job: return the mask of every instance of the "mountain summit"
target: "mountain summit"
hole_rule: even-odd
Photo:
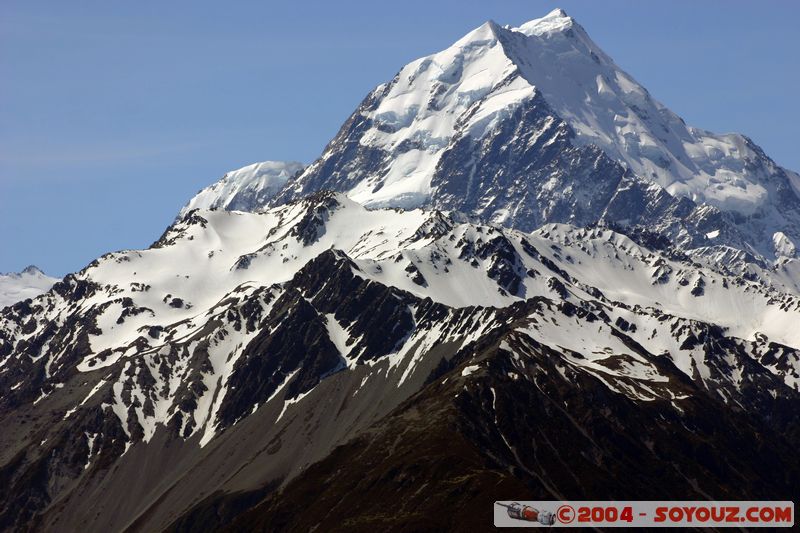
[[[58,280],[46,275],[37,267],[33,265],[29,265],[18,273],[0,273],[0,308],[6,307],[29,298],[33,298],[49,290]]]
[[[369,94],[313,164],[266,162],[234,170],[193,198],[151,248],[107,253],[43,293],[0,310],[0,531],[475,531],[489,527],[493,501],[506,497],[522,500],[617,499],[789,500],[800,480],[800,328],[800,260],[796,259],[798,200],[792,185],[797,176],[779,167],[743,136],[715,135],[688,127],[613,63],[562,10],[514,28],[485,23],[443,51],[413,62]],[[30,268],[16,277],[42,276]]]
[[[217,182],[199,191],[181,210],[178,217],[182,217],[191,210],[196,208],[253,211],[265,206],[274,195],[282,189],[291,178],[298,174],[306,167],[302,164],[297,162],[267,161],[249,165],[233,171],[228,172]]]
[[[318,159],[272,200],[274,205],[322,189],[338,190],[369,206],[457,208],[496,223],[528,230],[549,222],[587,223],[600,221],[659,228],[685,247],[731,246],[769,258],[782,252],[772,245],[777,231],[794,244],[800,237],[799,176],[776,165],[750,139],[738,134],[718,135],[690,126],[654,98],[595,44],[580,25],[560,9],[517,27],[502,27],[489,20],[444,50],[409,63],[389,82],[378,86],[366,97]],[[617,216],[621,211],[635,216]]]

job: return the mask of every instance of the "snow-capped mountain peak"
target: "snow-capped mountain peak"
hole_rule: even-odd
[[[587,381],[595,383],[591,396],[677,417],[710,396],[718,412],[739,405],[757,421],[800,399],[800,332],[787,326],[800,319],[798,296],[717,272],[649,248],[611,230],[552,224],[530,233],[460,220],[453,214],[434,211],[367,210],[340,193],[321,191],[296,202],[254,213],[196,209],[174,223],[151,249],[108,253],[29,303],[0,310],[0,416],[20,409],[38,423],[21,422],[0,436],[29,454],[30,461],[12,463],[11,472],[30,472],[46,461],[70,479],[91,480],[107,474],[109,464],[131,465],[136,477],[159,481],[161,475],[204,488],[226,483],[248,464],[259,464],[259,483],[287,475],[284,465],[300,471],[400,405],[427,385],[458,379],[455,397],[474,393],[473,379],[495,367],[508,382],[485,395],[486,405],[518,380],[528,391],[539,390],[539,382],[523,373],[528,364],[582,398]],[[160,454],[169,445],[189,468],[172,459],[156,463],[157,476],[140,476],[141,465]],[[31,492],[30,476],[14,475],[12,487]],[[65,484],[52,490],[71,497],[85,494]],[[98,500],[113,507],[120,497],[100,491]],[[186,469],[202,465],[198,478],[185,478]],[[150,521],[174,520],[145,512]]]
[[[452,207],[504,224],[530,230],[546,222],[584,223],[597,221],[605,210],[599,205],[612,200],[625,172],[658,195],[673,205],[672,211],[685,213],[667,225],[689,224],[697,227],[692,240],[694,246],[702,245],[703,235],[723,233],[713,244],[741,246],[764,257],[773,257],[773,235],[781,231],[791,242],[800,239],[799,176],[776,165],[750,140],[739,134],[718,135],[686,125],[681,118],[660,103],[595,44],[580,24],[559,9],[514,28],[488,21],[442,51],[410,62],[390,81],[371,92],[319,157],[272,200],[274,205],[326,188],[343,192],[370,207]],[[638,223],[654,225],[663,221],[663,214],[652,213]],[[589,192],[589,182],[602,182],[601,191]],[[628,216],[613,221],[628,224]],[[569,158],[557,155],[573,152]]]
[[[34,265],[30,265],[26,267],[19,273],[21,274],[36,275],[44,276],[44,272],[36,266]]]
[[[58,280],[48,276],[37,267],[33,265],[29,265],[18,273],[0,273],[0,308],[6,307],[29,298],[33,298],[49,290]]]
[[[742,135],[719,136],[686,126],[614,63],[562,9],[514,28],[488,21],[442,51],[414,61],[369,94],[314,164],[263,162],[233,171],[198,194],[150,249],[107,253],[37,297],[2,308],[3,281],[45,278],[34,266],[0,280],[0,487],[0,530],[332,530],[348,522],[366,530],[385,526],[385,510],[401,494],[406,505],[398,521],[427,530],[471,530],[490,519],[488,507],[469,503],[495,499],[499,487],[553,497],[602,498],[786,499],[800,477],[796,448],[800,427],[800,286],[800,204],[791,186],[799,177],[780,168]],[[486,516],[441,513],[441,493],[460,510],[481,507]],[[331,510],[358,509],[371,515],[334,517]],[[307,498],[321,484],[329,488],[320,500]]]
[[[218,181],[202,190],[195,196],[180,210],[179,218],[193,209],[220,209],[246,211],[252,211],[264,206],[287,182],[291,178],[303,170],[306,166],[299,162],[265,161],[246,166],[242,168],[228,172]]]
[[[741,160],[757,156],[745,138],[738,135],[715,135],[700,129],[688,127],[682,119],[650,96],[649,92],[624,71],[594,43],[582,27],[572,19],[554,12],[542,19],[534,20],[506,33],[506,49],[525,79],[542,91],[545,98],[559,116],[566,120],[576,132],[578,142],[596,145],[643,177],[653,180],[672,194],[683,196],[721,208],[751,214],[767,200],[767,189],[762,183],[764,176],[744,171]]]
[[[511,30],[517,31],[526,35],[541,35],[546,33],[561,32],[573,27],[575,22],[562,8],[556,8],[543,17],[531,20]]]
[[[462,131],[474,136],[481,136],[498,116],[513,103],[530,97],[535,89],[516,75],[516,68],[505,52],[498,36],[507,31],[489,20],[441,52],[411,62],[402,69],[391,83],[379,86],[368,98],[369,105],[362,105],[363,128],[359,127],[358,143],[365,154],[387,152],[398,154],[396,160],[385,164],[368,175],[342,176],[348,183],[347,192],[356,200],[372,206],[416,207],[425,203],[432,194],[431,179],[438,162],[456,136]],[[323,173],[330,175],[330,159],[337,156],[336,149],[339,143],[335,139],[320,159],[307,170],[304,175]],[[304,180],[302,176],[296,184],[302,188]]]

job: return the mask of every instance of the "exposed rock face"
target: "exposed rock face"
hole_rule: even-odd
[[[271,200],[272,206],[325,188],[339,191],[368,206],[455,208],[485,220],[528,231],[552,221],[582,225],[604,221],[623,227],[657,229],[685,249],[725,246],[759,254],[761,263],[779,257],[794,257],[794,243],[800,239],[800,176],[775,164],[758,146],[742,135],[717,135],[689,126],[658,102],[594,44],[580,25],[558,10],[518,28],[501,27],[489,21],[443,51],[405,65],[392,81],[371,91],[326,148],[321,156]]]
[[[800,477],[800,423],[800,262],[794,258],[798,232],[797,175],[778,167],[747,139],[690,129],[616,66],[562,10],[515,29],[486,23],[443,52],[413,62],[368,96],[312,166],[266,162],[235,171],[196,196],[150,249],[109,253],[40,294],[0,310],[0,531],[198,531],[471,530],[491,521],[491,502],[500,499],[790,499]]]
[[[725,275],[692,262],[655,233],[637,235],[641,244],[608,229],[547,225],[531,234],[468,222],[443,212],[366,210],[340,194],[322,193],[260,214],[195,210],[174,224],[151,250],[111,253],[59,283],[48,294],[3,310],[0,322],[0,413],[3,423],[0,481],[4,487],[0,524],[6,529],[156,529],[221,525],[235,518],[243,528],[274,520],[298,531],[310,523],[289,517],[309,484],[346,465],[347,475],[329,482],[366,502],[352,518],[368,528],[381,521],[368,511],[386,503],[384,492],[359,490],[389,476],[414,503],[421,482],[442,488],[467,474],[478,499],[499,485],[531,495],[656,494],[645,482],[659,471],[666,490],[730,498],[732,485],[750,494],[779,495],[790,486],[799,466],[789,450],[796,442],[800,373],[798,332],[783,325],[800,319],[800,298],[766,284]],[[391,457],[381,453],[400,424],[408,426],[409,440],[402,438]],[[411,523],[426,524],[430,502],[403,511]],[[748,462],[754,450],[770,458],[758,469]],[[430,481],[418,464],[428,464],[439,480]],[[564,454],[581,458],[577,464],[564,464]],[[467,461],[452,467],[454,452]],[[476,507],[473,518],[491,512]],[[742,325],[740,312],[752,318]]]

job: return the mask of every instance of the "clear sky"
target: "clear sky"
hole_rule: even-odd
[[[179,209],[196,191],[219,178],[225,171],[266,159],[312,161],[370,89],[391,77],[408,61],[444,48],[487,19],[515,26],[562,6],[617,63],[690,124],[717,132],[738,131],[750,136],[778,163],[800,171],[798,132],[800,121],[800,2],[787,1],[590,1],[476,0],[332,1],[186,2],[174,1],[1,1],[0,15],[0,271],[18,271],[31,262],[56,276],[80,269],[97,256],[112,250],[145,247],[157,239]]]

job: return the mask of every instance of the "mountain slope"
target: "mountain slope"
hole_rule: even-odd
[[[793,472],[797,465],[781,451],[798,437],[794,412],[800,393],[800,337],[788,326],[800,318],[800,299],[767,285],[725,276],[687,260],[674,250],[655,251],[609,229],[549,225],[532,234],[467,222],[446,212],[366,210],[342,195],[323,193],[258,214],[194,210],[171,226],[150,250],[110,253],[38,298],[4,310],[0,318],[0,416],[3,422],[0,480],[5,487],[0,525],[11,528],[30,523],[38,529],[160,529],[193,513],[205,498],[243,493],[263,498],[374,425],[435,379],[481,381],[487,367],[504,369],[494,377],[535,386],[532,368],[546,368],[561,394],[583,379],[612,403],[632,412],[647,404],[674,421],[667,430],[684,439],[685,412],[698,401],[709,414],[734,409],[743,419],[725,418],[704,439],[754,425],[764,430],[763,449],[776,458],[775,471]],[[723,468],[706,489],[718,496],[741,475],[777,494],[784,485]],[[528,483],[524,468],[508,478],[508,483]],[[733,464],[743,460],[731,451],[719,450]],[[617,455],[610,443],[603,453]]]
[[[182,216],[194,209],[219,209],[243,211],[255,211],[264,206],[284,187],[288,180],[303,170],[305,167],[302,163],[292,162],[266,161],[247,166],[227,173],[218,181],[202,190],[189,201],[181,210],[178,216]]]
[[[523,76],[539,89],[558,115],[564,118],[576,132],[578,143],[597,145],[615,160],[622,161],[636,174],[653,180],[673,195],[682,196],[745,215],[751,214],[768,202],[767,182],[782,171],[773,164],[767,169],[754,166],[766,156],[746,138],[738,134],[719,135],[687,126],[680,118],[650,96],[647,90],[621,69],[590,39],[583,28],[561,10],[555,10],[544,18],[531,21],[512,31],[503,33],[502,38],[509,57],[518,65]]]
[[[574,21],[559,10],[515,29],[488,22],[444,51],[414,62],[368,96],[313,165],[265,162],[234,171],[194,197],[151,248],[108,253],[40,295],[0,309],[0,528],[9,531],[370,530],[471,530],[490,521],[490,503],[500,498],[565,499],[789,499],[800,475],[800,422],[800,261],[795,258],[796,176],[776,165],[742,136],[717,136],[686,127],[602,53]]]
[[[783,460],[793,454],[783,440],[757,420],[750,420],[711,397],[697,396],[681,403],[681,414],[666,408],[662,400],[635,404],[607,391],[600,378],[573,372],[554,363],[548,348],[527,340],[516,346],[484,345],[479,366],[462,364],[437,378],[384,419],[282,487],[278,492],[211,495],[173,525],[175,531],[212,523],[226,531],[309,531],[408,531],[467,531],[492,527],[491,502],[498,498],[537,500],[590,499],[601,495],[614,500],[766,497],[779,498],[792,493],[797,465]],[[755,450],[766,460],[756,466],[746,450]],[[440,513],[442,508],[460,510],[455,513]],[[669,463],[654,458],[670,457]]]
[[[630,225],[627,218],[605,208],[625,184],[620,180],[626,169],[641,185],[645,205],[659,195],[672,199],[672,216],[666,221],[656,213],[647,213],[640,222],[645,226],[660,226],[681,228],[684,247],[728,245],[769,258],[787,253],[800,236],[800,200],[797,195],[798,175],[779,167],[748,139],[740,135],[718,135],[690,127],[653,98],[593,43],[581,26],[559,9],[542,18],[511,29],[489,21],[441,52],[417,60],[403,67],[391,82],[379,86],[361,103],[318,159],[273,200],[273,205],[323,188],[341,191],[367,206],[451,207],[454,200],[467,212],[510,227],[531,230],[546,222],[587,223],[615,213],[613,222]]]
[[[19,273],[0,274],[0,308],[6,307],[18,302],[29,298],[33,298],[49,290],[58,280],[48,276],[35,266],[32,265],[25,268]]]

